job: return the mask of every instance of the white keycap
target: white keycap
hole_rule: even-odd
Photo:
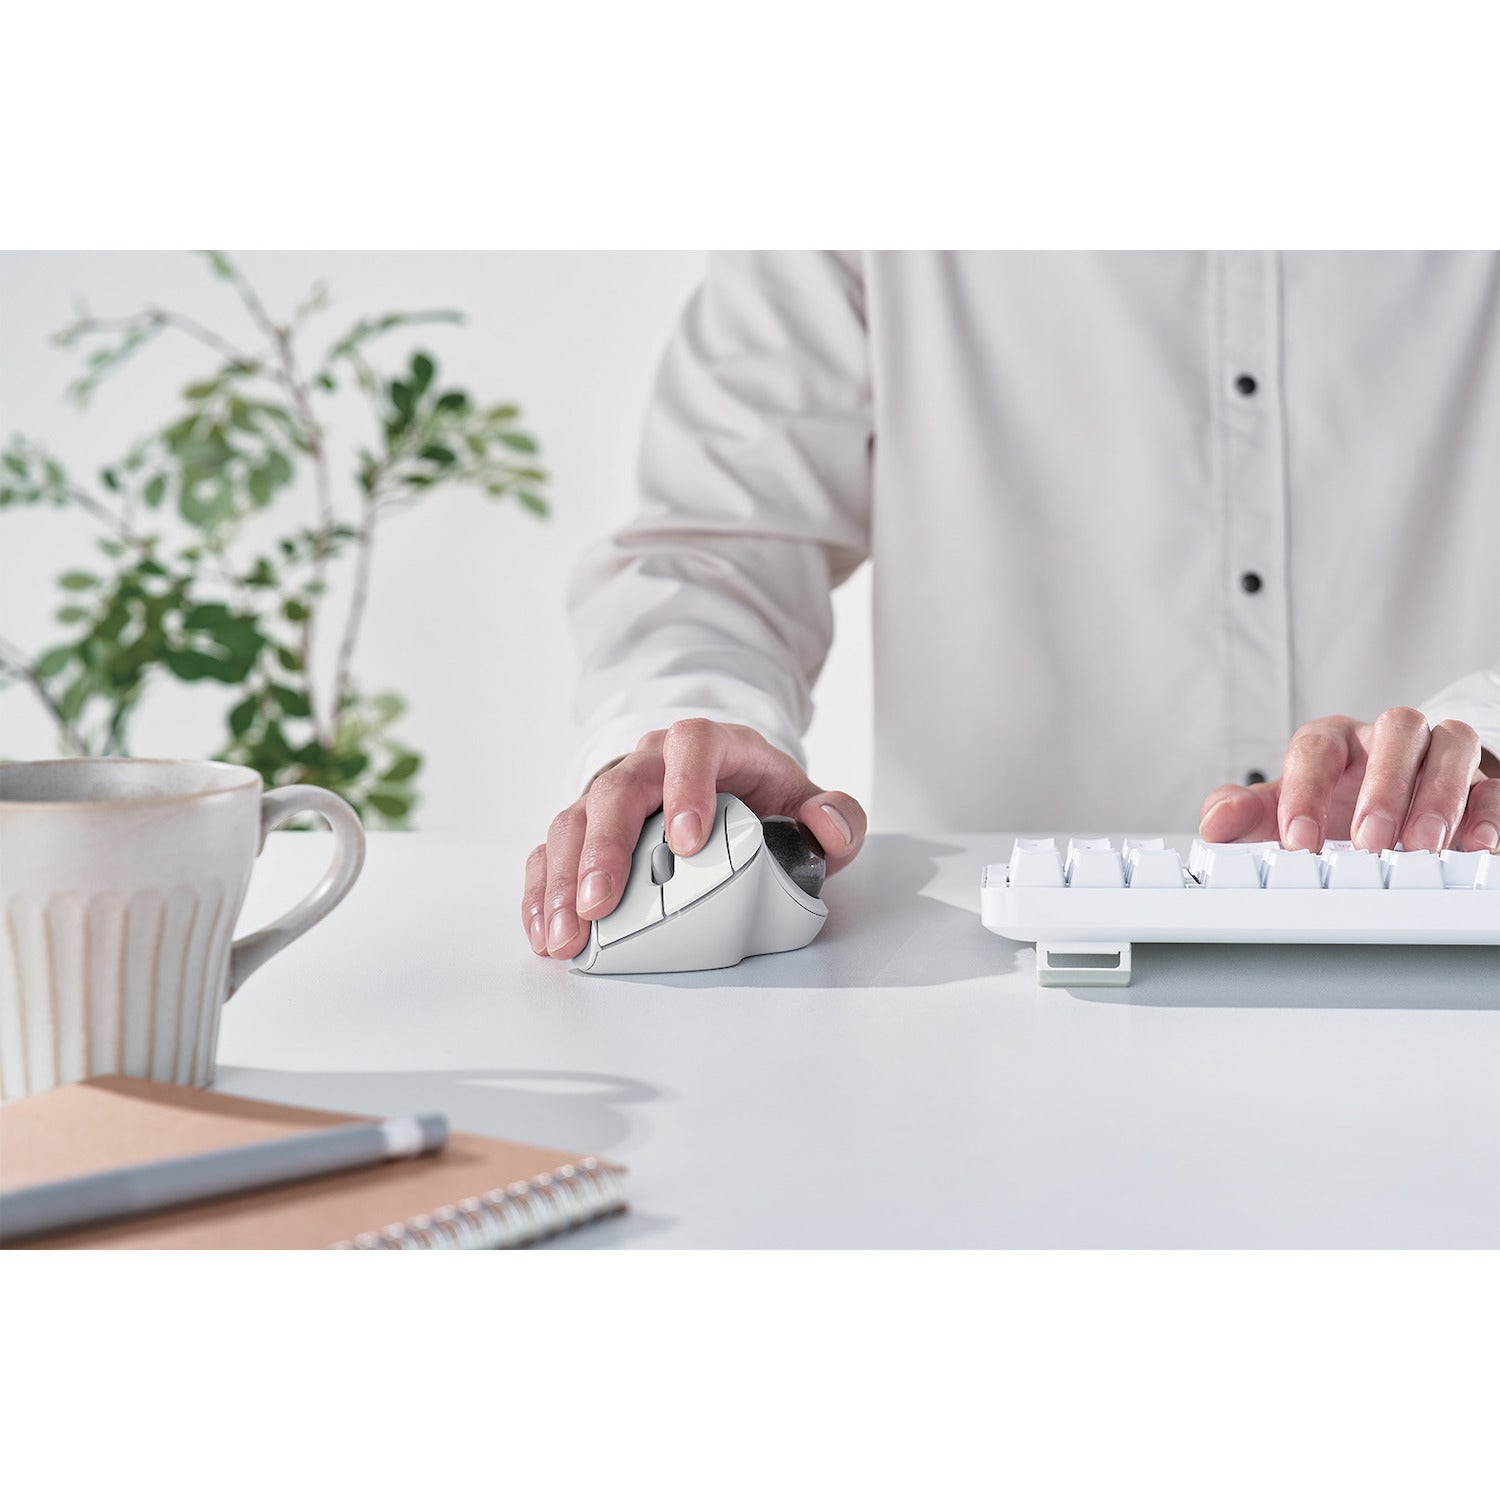
[[[1053,838],[1035,839],[1017,838],[1012,851],[1008,868],[1008,883],[1013,886],[1062,888],[1065,884],[1062,854]]]
[[[1497,868],[1497,862],[1488,850],[1460,851],[1450,849],[1442,852],[1439,857],[1444,885],[1447,889],[1487,889],[1500,886],[1500,872]]]
[[[1325,844],[1322,858],[1324,886],[1331,890],[1376,890],[1384,888],[1384,872],[1378,856],[1372,852],[1356,849],[1348,842]]]
[[[1322,873],[1318,858],[1313,852],[1306,850],[1293,851],[1278,846],[1267,851],[1264,859],[1265,889],[1320,889],[1322,885]]]
[[[1385,882],[1387,889],[1398,890],[1430,889],[1439,890],[1444,888],[1442,868],[1436,854],[1430,851],[1402,851],[1384,851],[1380,857],[1386,876]]]
[[[1124,888],[1126,883],[1120,852],[1104,842],[1104,848],[1078,848],[1070,851],[1065,874],[1070,888]]]
[[[1162,840],[1151,840],[1155,848],[1139,845],[1129,851],[1127,867],[1127,883],[1132,888],[1184,888],[1186,882],[1180,856],[1176,850],[1165,848]]]
[[[1218,844],[1195,839],[1189,856],[1189,870],[1201,885],[1212,888],[1258,889],[1262,886],[1263,872],[1262,863],[1264,855],[1271,846],[1264,844]]]

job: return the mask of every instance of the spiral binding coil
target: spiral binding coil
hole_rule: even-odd
[[[591,1156],[576,1163],[453,1205],[337,1243],[332,1249],[377,1250],[483,1249],[517,1248],[625,1207],[621,1172]]]

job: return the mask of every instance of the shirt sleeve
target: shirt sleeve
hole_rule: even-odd
[[[1467,723],[1473,727],[1485,749],[1500,758],[1500,661],[1492,667],[1472,673],[1450,684],[1420,706],[1429,723],[1434,724],[1446,719],[1454,719]]]
[[[872,420],[863,282],[858,256],[833,253],[738,253],[710,256],[703,284],[690,302],[664,356],[646,418],[639,468],[640,508],[627,525],[583,556],[571,579],[567,606],[582,665],[575,706],[582,739],[574,770],[581,786],[605,763],[632,750],[641,735],[689,716],[744,723],[804,764],[801,738],[811,720],[811,693],[832,639],[831,593],[868,555]]]

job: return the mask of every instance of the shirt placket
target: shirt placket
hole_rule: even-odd
[[[1224,538],[1219,585],[1224,602],[1226,674],[1226,777],[1236,783],[1276,778],[1292,731],[1288,610],[1287,532],[1279,258],[1271,252],[1240,252],[1215,255],[1217,338],[1212,365],[1217,413],[1217,463]]]

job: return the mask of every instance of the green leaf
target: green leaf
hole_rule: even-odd
[[[218,659],[200,651],[167,649],[164,653],[163,659],[169,670],[182,681],[196,681],[208,678],[220,678],[222,664]]]
[[[457,455],[450,449],[443,445],[434,443],[424,446],[420,451],[421,458],[437,464],[441,467],[448,467],[457,462]]]
[[[539,450],[537,443],[529,436],[523,433],[515,432],[502,432],[497,434],[498,440],[506,446],[515,451],[527,453],[535,453]]]
[[[262,508],[269,504],[274,494],[274,487],[271,475],[267,468],[257,468],[250,473],[247,486],[255,506]]]
[[[414,413],[414,396],[410,386],[400,381],[391,381],[389,388],[389,395],[392,404],[405,423],[409,423]]]
[[[419,352],[414,354],[410,362],[411,380],[410,384],[414,397],[420,397],[428,388],[435,372],[434,362],[426,354]]]
[[[57,610],[56,619],[61,623],[76,623],[91,618],[91,611],[75,605],[70,605]]]
[[[509,404],[491,407],[486,414],[488,420],[494,422],[503,422],[511,420],[519,415],[519,407]]]
[[[315,379],[313,383],[318,387],[326,392],[334,392],[337,388],[336,383],[332,376],[325,372],[318,375]]]
[[[30,470],[28,464],[16,453],[8,451],[3,456],[3,463],[13,474],[23,478],[29,477]]]
[[[311,707],[308,699],[302,692],[275,683],[270,689],[271,696],[284,715],[295,718],[307,718],[311,716]]]
[[[421,765],[422,757],[414,753],[406,753],[397,758],[385,772],[382,781],[395,783],[407,781],[414,775]]]
[[[112,492],[118,492],[120,488],[120,481],[117,473],[112,468],[107,468],[100,471],[100,479],[104,486]],[[60,482],[58,479],[53,482]]]
[[[160,505],[166,493],[167,479],[164,474],[155,474],[144,487],[143,496],[145,503],[148,507],[155,508]]]
[[[228,716],[228,723],[231,733],[237,737],[243,736],[251,727],[259,706],[258,696],[251,696],[236,704]]]
[[[303,665],[301,655],[282,646],[278,646],[275,653],[278,661],[283,668],[288,671],[300,671]]]
[[[73,721],[81,710],[89,695],[90,689],[90,678],[86,675],[80,675],[64,693],[59,701],[59,710],[65,721]]]
[[[228,604],[213,602],[199,605],[188,611],[183,620],[184,629],[193,630],[212,630],[227,623],[233,616]]]
[[[125,549],[123,545],[111,539],[101,538],[97,544],[101,552],[113,559],[118,559],[124,555]]]
[[[202,252],[210,263],[215,275],[224,279],[233,280],[235,276],[234,268],[227,258],[222,252],[211,250]]]
[[[406,704],[402,696],[392,693],[374,695],[369,701],[369,705],[374,711],[380,724],[387,725],[401,716],[406,711]]]
[[[376,791],[369,793],[367,800],[371,806],[388,818],[399,819],[406,817],[411,809],[411,801],[409,797],[395,793]]]
[[[60,587],[66,590],[76,592],[90,589],[98,585],[100,580],[93,575],[78,571],[72,571],[61,576],[58,581]]]
[[[221,388],[228,376],[222,374],[214,377],[190,384],[183,389],[183,395],[185,399],[193,401],[201,401],[211,396]]]
[[[308,618],[308,611],[305,605],[300,600],[290,599],[284,602],[282,612],[285,618],[294,623],[301,623]]]
[[[278,487],[284,486],[292,480],[294,471],[292,463],[282,451],[274,450],[267,455],[265,466],[271,477],[272,483]]]
[[[63,670],[74,657],[75,652],[72,646],[59,646],[44,653],[35,664],[35,671],[38,676],[44,679],[55,676]]]
[[[470,399],[464,391],[455,389],[444,392],[436,401],[435,408],[438,412],[451,413],[464,413],[470,408]]]
[[[541,497],[531,492],[525,491],[517,491],[517,498],[528,510],[541,517],[546,517],[549,513],[549,508],[546,501]]]

